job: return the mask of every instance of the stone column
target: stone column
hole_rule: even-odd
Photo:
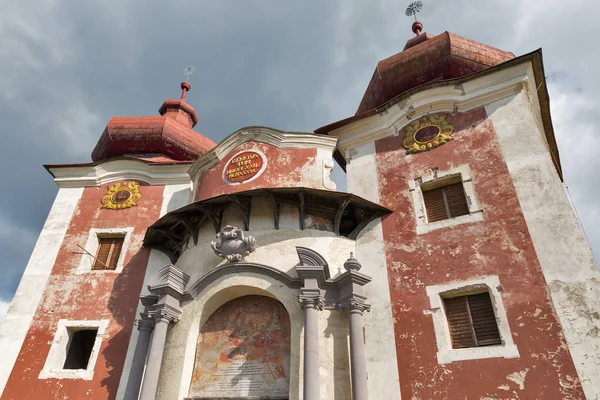
[[[163,304],[158,306],[156,310],[152,313],[154,317],[154,323],[155,325],[147,360],[145,373],[140,396],[140,400],[155,400],[158,384],[167,332],[168,326],[171,322],[176,322],[180,313],[180,311]]]
[[[339,308],[348,312],[349,316],[350,358],[351,366],[352,400],[368,400],[367,374],[366,367],[365,348],[362,316],[364,311],[369,311],[370,307],[366,302],[366,298],[363,293],[363,287],[372,280],[371,278],[358,272],[362,267],[360,263],[354,257],[351,252],[349,259],[344,263],[344,267],[347,271],[338,278],[338,286],[340,295],[339,304]]]
[[[351,372],[352,392],[352,400],[368,400],[367,376],[366,365],[365,350],[362,319],[363,311],[368,309],[368,306],[361,302],[351,301],[348,307],[349,321],[350,349]]]
[[[131,366],[129,376],[125,393],[124,400],[138,400],[146,359],[152,331],[154,327],[154,320],[146,313],[141,313],[141,318],[137,323],[139,333]]]
[[[136,321],[139,332],[133,358],[130,369],[125,394],[123,400],[138,400],[142,380],[151,336],[154,326],[154,319],[150,314],[159,298],[157,295],[145,295],[140,297],[140,301],[144,307],[144,311],[140,314],[140,318]]]
[[[318,326],[318,310],[322,309],[323,303],[322,297],[318,294],[312,295],[301,294],[299,297],[304,313],[304,355],[303,400],[320,400],[320,379],[319,368],[318,341],[319,337]]]

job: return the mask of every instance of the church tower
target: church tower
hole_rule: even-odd
[[[600,394],[600,274],[563,185],[561,166],[552,126],[541,50],[519,56],[447,32],[437,35],[423,33],[423,25],[415,20],[412,37],[401,52],[379,62],[354,115],[310,132],[288,132],[266,127],[243,127],[217,143],[193,130],[199,118],[185,97],[191,86],[184,81],[180,100],[166,100],[156,116],[111,118],[88,163],[45,166],[60,189],[0,330],[0,399],[204,400],[213,399],[322,400],[481,399],[596,399]],[[335,161],[347,172],[348,192],[339,191],[329,177]]]

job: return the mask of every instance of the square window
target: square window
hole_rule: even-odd
[[[447,298],[443,299],[451,340],[452,348],[463,348],[489,346],[502,344],[502,343],[489,293],[484,291],[483,293]]]
[[[107,236],[103,235],[98,237],[98,248],[92,269],[95,270],[116,270],[123,246],[125,236],[121,235]]]
[[[478,222],[483,220],[483,210],[479,207],[475,193],[474,186],[469,167],[465,165],[447,170],[431,169],[431,173],[409,179],[409,191],[412,197],[416,222],[416,230],[418,235],[425,234],[438,229],[453,227],[461,224]]]
[[[96,273],[120,273],[125,266],[125,256],[127,253],[132,240],[133,227],[123,227],[121,228],[94,228],[90,229],[85,245],[77,244],[81,251],[81,258],[75,274]]]
[[[97,337],[98,329],[79,329],[67,328],[69,339],[68,349],[65,362],[62,369],[87,369],[90,357]]]
[[[511,333],[507,315],[502,299],[502,289],[497,275],[479,277],[475,279],[466,281],[455,281],[439,285],[427,286],[426,291],[430,301],[430,308],[424,311],[432,316],[438,352],[437,357],[439,365],[459,361],[490,358],[518,358],[519,354]]]
[[[109,320],[70,320],[60,319],[58,323],[57,329],[45,362],[44,366],[39,375],[39,379],[47,379],[51,378],[62,379],[76,379],[89,380],[93,379],[95,366],[97,361],[108,324]]]
[[[423,196],[428,222],[434,222],[466,215],[470,213],[462,182],[460,181],[453,183],[447,182],[441,186],[429,189],[423,188]]]

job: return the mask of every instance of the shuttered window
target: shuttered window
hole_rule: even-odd
[[[452,348],[463,348],[499,345],[502,343],[489,293],[486,292],[477,294],[443,299],[452,343]]]
[[[469,214],[469,209],[462,182],[458,182],[428,190],[423,190],[423,194],[428,222],[433,222]]]
[[[95,270],[115,270],[121,253],[124,237],[99,237],[99,245],[95,260],[92,269]]]

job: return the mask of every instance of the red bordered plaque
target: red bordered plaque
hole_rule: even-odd
[[[234,155],[226,164],[223,171],[223,180],[229,184],[238,184],[256,179],[264,170],[266,168],[267,162],[266,158],[262,152],[255,150],[245,150]]]

